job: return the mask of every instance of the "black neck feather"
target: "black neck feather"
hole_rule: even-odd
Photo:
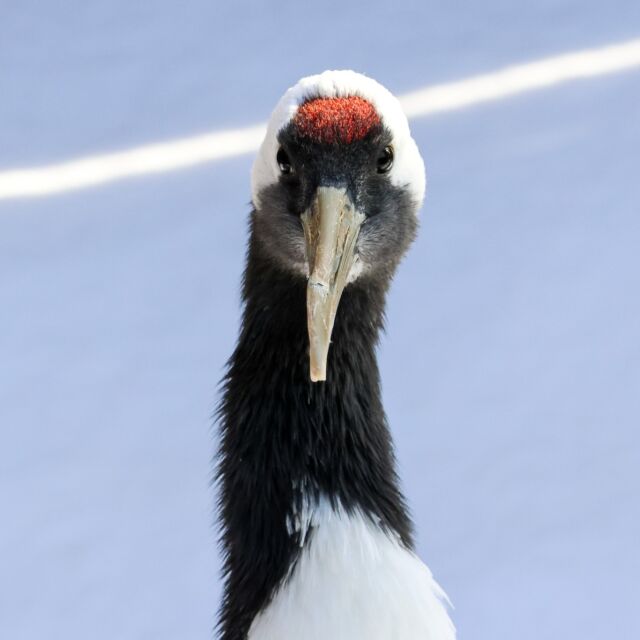
[[[226,581],[220,624],[223,640],[244,639],[253,618],[266,604],[297,559],[303,541],[286,527],[304,494],[312,499],[322,494],[349,511],[357,508],[399,535],[404,544],[411,548],[411,524],[397,483],[392,445],[381,401],[379,376],[375,351],[383,320],[387,283],[364,277],[346,287],[339,305],[330,348],[326,382],[312,383],[309,379],[308,339],[306,324],[306,280],[283,269],[269,257],[252,232],[243,289],[244,315],[238,344],[229,363],[220,411],[221,442],[218,472]]]

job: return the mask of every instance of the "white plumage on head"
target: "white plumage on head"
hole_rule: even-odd
[[[382,85],[366,75],[349,70],[336,70],[306,77],[287,90],[278,103],[269,120],[266,134],[254,163],[252,171],[252,194],[253,202],[256,207],[260,206],[260,191],[265,187],[278,181],[279,170],[276,158],[279,145],[278,134],[294,117],[299,107],[308,100],[314,98],[335,98],[357,96],[371,103],[380,117],[383,124],[392,134],[395,156],[394,165],[389,173],[390,181],[396,186],[409,188],[418,209],[424,198],[426,183],[424,163],[417,146],[411,135],[408,121],[397,98]]]

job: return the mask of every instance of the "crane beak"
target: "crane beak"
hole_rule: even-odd
[[[345,189],[321,186],[317,190],[312,206],[301,217],[304,232],[309,274],[307,289],[307,317],[309,340],[310,378],[313,382],[326,380],[326,374],[328,351],[337,308],[355,258],[355,246],[359,231],[365,216],[355,208]]]

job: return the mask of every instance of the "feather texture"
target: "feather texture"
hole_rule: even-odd
[[[358,509],[348,513],[340,504],[334,509],[328,500],[321,498],[311,516],[312,531],[292,573],[284,582],[269,605],[255,618],[248,636],[249,640],[395,640],[455,640],[455,631],[446,609],[446,597],[429,570],[414,553],[404,546],[398,536],[380,526]]]

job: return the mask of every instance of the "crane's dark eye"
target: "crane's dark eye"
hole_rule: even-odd
[[[292,167],[291,162],[288,155],[285,150],[281,147],[277,153],[276,159],[279,167],[282,174],[289,175],[292,171]]]
[[[386,146],[378,157],[377,160],[377,173],[385,173],[389,171],[393,163],[394,154],[393,153],[393,148],[390,146]]]

